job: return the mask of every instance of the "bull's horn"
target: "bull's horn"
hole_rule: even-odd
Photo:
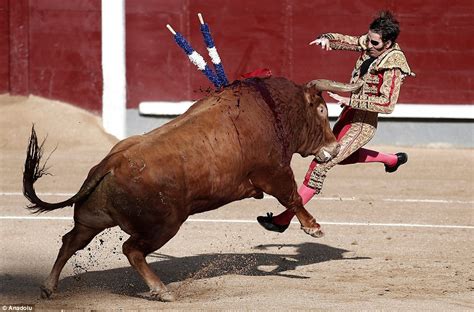
[[[362,86],[364,82],[360,80],[353,84],[350,84],[333,81],[324,79],[318,79],[308,82],[306,86],[309,87],[307,88],[314,87],[320,91],[343,92],[353,92],[359,90]]]

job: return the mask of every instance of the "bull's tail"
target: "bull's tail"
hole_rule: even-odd
[[[37,136],[33,125],[28,147],[23,174],[23,195],[32,203],[26,207],[35,213],[46,212],[72,205],[90,194],[97,184],[103,179],[104,175],[97,177],[97,175],[90,175],[86,180],[77,194],[70,198],[62,202],[54,203],[48,203],[41,200],[37,195],[33,184],[41,177],[47,173],[46,162],[42,165],[40,163],[43,153],[44,140],[41,144],[38,144]]]

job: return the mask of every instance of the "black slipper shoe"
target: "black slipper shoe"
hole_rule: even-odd
[[[406,163],[408,159],[408,155],[405,153],[400,152],[395,154],[397,157],[397,163],[393,166],[392,167],[388,166],[385,163],[385,171],[389,173],[395,172],[398,168],[399,166],[404,164]]]
[[[273,213],[269,212],[271,213],[267,213],[267,216],[258,216],[257,219],[258,223],[267,230],[281,233],[285,231],[289,226],[289,224],[285,225],[279,225],[274,223],[273,220]]]

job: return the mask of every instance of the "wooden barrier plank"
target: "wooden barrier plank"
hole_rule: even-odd
[[[10,49],[9,38],[9,0],[0,0],[0,93],[5,93],[9,92],[9,77],[10,73],[9,68],[9,53]]]
[[[10,94],[25,95],[29,94],[29,11],[29,5],[28,0],[17,0],[9,2],[10,52]]]

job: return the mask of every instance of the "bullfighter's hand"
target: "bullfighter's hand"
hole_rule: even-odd
[[[349,106],[350,100],[351,99],[347,97],[343,97],[337,94],[330,92],[328,92],[328,95],[332,98],[337,101],[337,105],[338,103],[341,107],[344,106]]]
[[[325,38],[320,38],[310,42],[309,45],[314,45],[312,44],[321,45],[321,48],[327,50],[327,51],[332,50],[329,44],[329,39]]]

